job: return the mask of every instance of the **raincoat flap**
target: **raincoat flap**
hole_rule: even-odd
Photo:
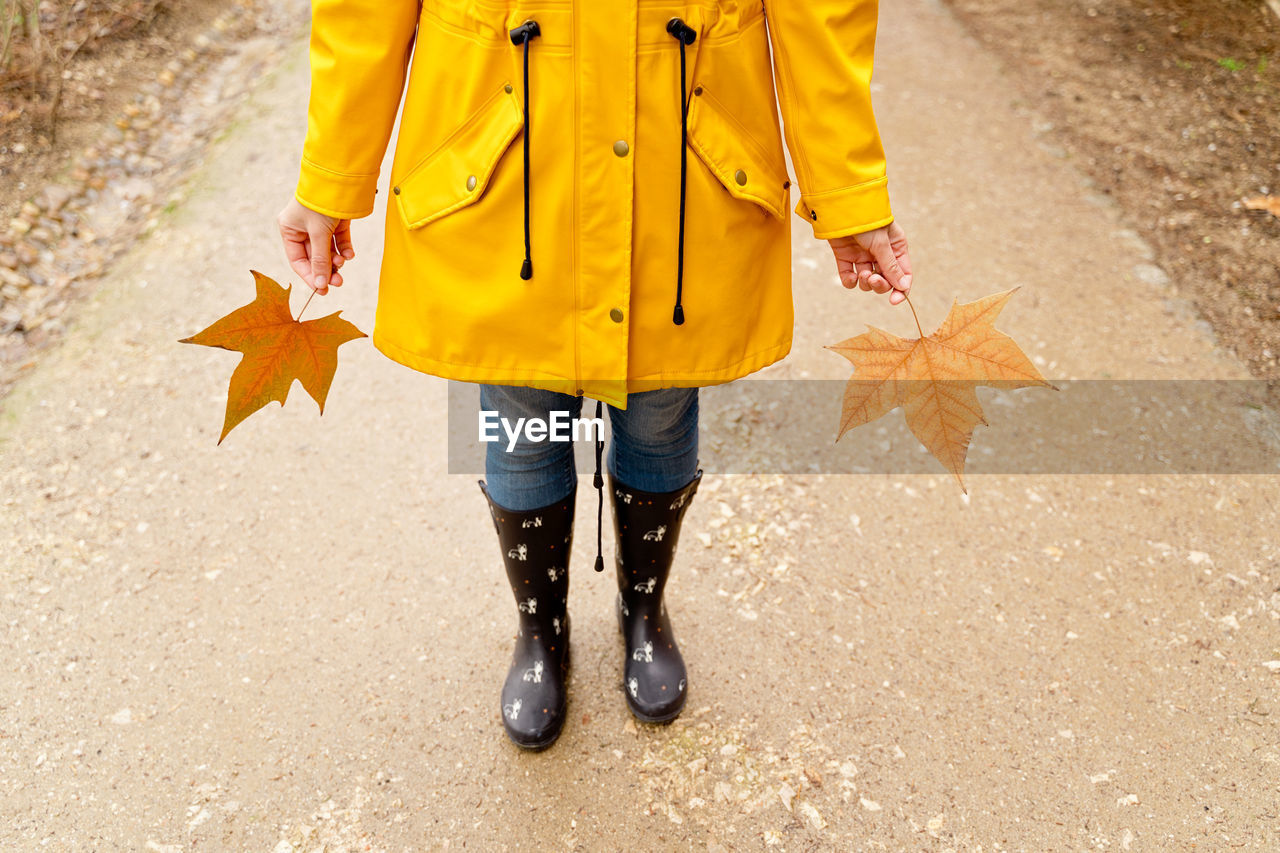
[[[733,196],[756,203],[778,219],[785,219],[786,213],[788,180],[785,165],[776,162],[729,112],[704,84],[698,84],[693,90],[689,108],[688,123],[689,142],[703,161]]]
[[[416,229],[472,203],[482,196],[500,158],[523,128],[523,112],[517,96],[509,82],[505,82],[434,151],[426,156],[395,184],[393,190],[401,217],[408,229]]]

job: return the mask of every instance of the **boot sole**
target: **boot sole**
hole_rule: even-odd
[[[507,731],[508,738],[514,744],[523,750],[531,752],[535,752],[543,750],[552,745],[559,737],[563,730],[564,718],[564,712],[567,707],[567,702],[565,707],[560,710],[561,722],[555,731],[544,740],[535,742],[521,742],[512,737],[509,728]]]
[[[678,709],[668,715],[656,717],[652,717],[641,713],[628,701],[628,706],[635,718],[646,723],[661,724],[669,723],[675,720],[682,712],[685,704],[683,699]]]

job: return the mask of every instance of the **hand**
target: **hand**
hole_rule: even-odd
[[[912,276],[906,236],[896,219],[887,226],[853,235],[835,238],[829,240],[836,259],[841,282],[848,290],[859,286],[863,291],[890,292],[889,302],[894,306],[904,301],[911,285]]]
[[[341,286],[343,279],[338,271],[345,261],[354,258],[349,219],[337,219],[307,208],[293,198],[277,218],[287,258],[294,272],[320,295],[326,294],[329,285]]]

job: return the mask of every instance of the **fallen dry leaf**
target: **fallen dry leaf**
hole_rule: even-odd
[[[910,341],[871,326],[868,332],[827,347],[850,359],[856,370],[846,386],[837,441],[848,430],[881,417],[901,405],[909,428],[926,449],[955,475],[966,494],[962,473],[972,433],[977,424],[987,424],[976,394],[977,385],[997,385],[1009,388],[1036,386],[1056,387],[1047,381],[1012,339],[992,326],[995,319],[1016,288],[961,305],[954,302],[940,329],[928,336]]]
[[[1280,196],[1259,196],[1248,198],[1243,200],[1243,204],[1246,209],[1257,210],[1264,210],[1269,212],[1275,216],[1280,218]]]
[[[290,288],[282,287],[274,280],[256,271],[251,271],[256,281],[256,298],[249,304],[237,309],[197,334],[179,341],[239,351],[244,355],[231,376],[224,425],[217,444],[238,424],[271,401],[279,401],[283,405],[294,380],[299,380],[323,413],[325,402],[337,365],[337,347],[346,342],[366,335],[348,321],[339,318],[340,311],[321,318],[304,321],[294,320],[289,307]]]

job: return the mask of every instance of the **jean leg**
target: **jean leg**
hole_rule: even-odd
[[[522,433],[509,451],[509,437],[499,428],[499,441],[486,442],[486,487],[493,500],[502,507],[514,511],[535,509],[550,505],[573,493],[577,485],[572,442],[544,441],[530,442]],[[481,411],[495,411],[513,427],[520,418],[537,418],[549,420],[551,410],[568,411],[570,418],[578,417],[581,411],[582,398],[545,390],[520,386],[481,384],[480,407]]]
[[[698,467],[698,387],[660,389],[628,395],[628,407],[623,411],[609,405],[612,439],[608,453],[608,467],[611,474],[622,483],[639,490],[654,492],[670,492],[687,485],[696,475]]]

